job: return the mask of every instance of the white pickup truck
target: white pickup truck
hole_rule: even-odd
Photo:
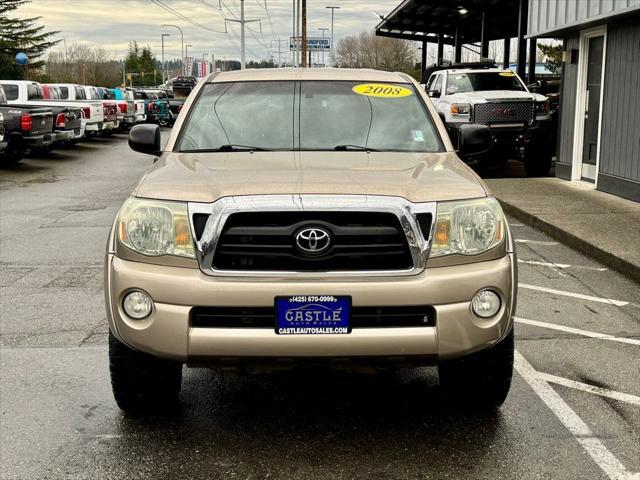
[[[82,111],[81,135],[73,140],[78,141],[85,134],[92,132],[98,132],[104,121],[103,107],[100,102],[83,99],[79,102],[74,99],[45,99],[43,88],[39,83],[30,81],[4,80],[0,80],[0,84],[2,84],[7,95],[7,104],[26,104],[48,106],[60,106],[80,108]]]
[[[489,168],[504,168],[509,157],[524,160],[525,171],[528,176],[547,176],[551,165],[552,150],[547,148],[545,136],[550,124],[549,102],[546,96],[530,92],[517,74],[510,70],[498,68],[492,63],[479,62],[467,64],[457,64],[448,66],[432,67],[425,72],[428,78],[425,88],[439,114],[446,125],[452,141],[456,144],[460,126],[471,123],[488,125],[495,141],[489,153],[469,159],[469,163],[482,169]]]
[[[109,135],[117,126],[117,116],[115,103],[112,101],[105,101],[99,98],[96,90],[91,96],[91,90],[87,90],[86,86],[74,84],[52,83],[47,86],[58,86],[64,99],[67,100],[100,102],[102,109],[102,117],[98,125],[92,127],[87,129],[87,134],[92,135]]]

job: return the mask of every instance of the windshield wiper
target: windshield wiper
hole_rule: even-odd
[[[345,144],[347,145],[338,145],[334,147],[334,150],[339,151],[359,150],[368,151],[380,151],[380,150],[366,146],[364,146]]]
[[[246,145],[236,144],[225,144],[220,146],[217,150],[220,151],[238,151],[242,150],[255,151],[270,151],[271,149]]]

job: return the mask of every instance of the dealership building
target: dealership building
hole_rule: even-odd
[[[595,189],[640,202],[640,0],[457,0],[404,0],[376,26],[376,35],[415,40],[423,43],[422,66],[426,63],[426,46],[429,42],[438,44],[438,61],[442,62],[444,44],[453,45],[454,62],[459,61],[462,48],[475,45],[481,57],[488,57],[489,41],[503,40],[505,55],[502,64],[509,65],[510,42],[517,42],[517,72],[528,84],[535,80],[535,69],[528,71],[525,65],[535,63],[537,40],[543,38],[561,39],[563,43],[563,62],[561,78],[559,131],[556,159],[556,176],[571,181],[587,182]]]

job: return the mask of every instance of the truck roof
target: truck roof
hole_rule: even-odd
[[[461,68],[459,69],[446,69],[450,73],[497,73],[511,71],[510,69],[496,68]]]
[[[408,78],[405,74],[398,72],[388,72],[370,69],[317,68],[309,68],[305,69],[295,68],[274,68],[272,69],[248,69],[214,73],[209,75],[206,79],[207,83],[220,82],[243,81],[295,80],[333,80],[382,82],[408,83]]]

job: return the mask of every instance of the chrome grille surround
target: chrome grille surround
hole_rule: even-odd
[[[191,231],[196,247],[196,257],[201,271],[209,276],[232,277],[274,277],[285,278],[293,274],[298,278],[336,278],[406,276],[419,274],[425,269],[436,223],[436,202],[414,203],[400,197],[365,195],[256,195],[246,196],[224,197],[212,203],[201,203],[189,202],[188,207]],[[315,272],[280,271],[218,270],[212,267],[216,246],[228,218],[232,213],[245,212],[306,211],[349,211],[386,212],[395,214],[398,219],[406,237],[412,259],[413,267],[403,270],[339,271]],[[430,213],[432,218],[431,229],[427,239],[422,233],[415,217],[420,213]],[[195,231],[193,219],[195,214],[209,215],[200,239]]]

